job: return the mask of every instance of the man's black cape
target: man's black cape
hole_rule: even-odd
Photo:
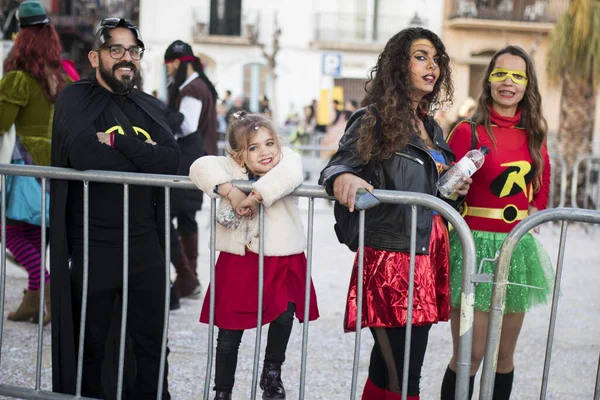
[[[75,394],[79,329],[79,320],[74,317],[73,307],[81,307],[72,303],[69,263],[70,259],[68,247],[66,223],[66,207],[69,181],[51,180],[50,205],[50,258],[51,280],[52,348],[52,362],[53,392]],[[68,157],[70,147],[78,135],[96,133],[94,122],[104,110],[111,99],[112,94],[92,80],[83,80],[72,84],[63,89],[57,98],[52,130],[51,166],[70,168]],[[120,305],[115,304],[116,311],[107,340],[107,349],[103,371],[110,371],[113,376],[108,381],[104,380],[105,392],[116,393],[116,375],[118,368],[118,350],[120,322]],[[164,129],[171,132],[158,100],[138,90],[134,89],[127,95],[147,114]],[[156,189],[156,215],[159,237],[164,249],[164,190]],[[132,383],[135,367],[131,360],[129,347],[125,375],[127,383]]]

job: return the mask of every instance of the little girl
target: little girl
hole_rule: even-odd
[[[270,323],[260,387],[263,391],[263,399],[285,399],[285,391],[281,379],[281,369],[292,328],[294,313],[299,320],[304,314],[304,303],[306,280],[305,233],[299,211],[297,198],[285,197],[304,181],[301,156],[287,148],[281,148],[276,132],[269,120],[262,115],[237,112],[233,116],[228,129],[228,156],[205,156],[195,161],[190,168],[190,178],[203,192],[222,196],[219,212],[230,208],[245,218],[235,229],[217,223],[216,248],[220,252],[215,269],[215,279],[206,295],[199,322],[209,323],[209,290],[215,290],[214,322],[219,328],[217,342],[215,383],[216,399],[231,399],[239,347],[244,330],[257,327],[258,297],[258,262],[259,236],[257,220],[259,202],[264,205],[264,300],[262,314],[263,324]],[[309,320],[315,320],[319,316],[314,288],[311,281]],[[233,180],[255,180],[252,192],[247,195],[232,184]]]

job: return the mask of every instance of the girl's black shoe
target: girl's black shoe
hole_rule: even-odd
[[[224,391],[216,391],[216,396],[215,394],[214,400],[231,400],[232,398],[232,394]]]
[[[285,390],[281,378],[281,364],[265,363],[263,369],[260,381],[260,387],[263,391],[263,395],[262,398],[266,400],[278,399],[286,399]]]

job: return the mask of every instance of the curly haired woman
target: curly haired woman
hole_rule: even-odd
[[[42,4],[36,1],[24,1],[19,7],[20,31],[4,65],[5,74],[0,82],[0,133],[6,133],[14,123],[16,131],[16,141],[12,159],[30,165],[50,166],[51,123],[56,96],[65,84],[64,72],[61,60],[61,44],[57,33],[49,21]],[[50,321],[49,293],[49,274],[45,270],[42,278],[41,253],[41,227],[22,221],[7,219],[6,228],[6,245],[18,263],[28,271],[28,286],[18,310],[8,313],[8,320],[38,322],[40,295],[40,288],[42,281],[46,284],[45,299],[46,303],[45,324]],[[9,198],[7,208],[11,207]]]
[[[362,103],[365,107],[352,114],[338,150],[322,173],[320,181],[337,200],[353,211],[355,194],[358,188],[411,191],[437,196],[438,173],[456,158],[445,142],[440,128],[431,115],[452,98],[453,90],[448,56],[441,40],[433,32],[420,28],[408,28],[393,36],[386,45],[371,73],[371,78],[366,86],[367,93]],[[361,326],[370,328],[375,341],[370,360],[369,375],[362,398],[370,400],[401,398],[407,316],[411,207],[403,205],[383,204],[367,211],[364,256],[364,296],[357,300],[357,259],[354,264],[347,301],[344,329],[348,332],[356,330],[356,308],[358,302],[363,311]],[[442,216],[418,206],[414,297],[407,397],[412,400],[419,399],[421,371],[431,325],[440,321],[447,321],[450,309],[449,299],[448,230]],[[368,162],[376,163],[374,177],[363,176]],[[470,179],[465,179],[457,194],[467,194]]]

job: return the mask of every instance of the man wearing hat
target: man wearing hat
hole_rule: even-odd
[[[96,30],[92,49],[87,56],[96,72],[94,78],[76,82],[63,91],[57,99],[53,127],[52,150],[52,165],[80,170],[99,170],[162,174],[174,174],[178,171],[180,152],[159,101],[135,88],[144,47],[139,30],[131,21],[110,17],[102,21]],[[164,215],[164,190],[147,186],[130,186],[129,191],[127,346],[125,352],[125,396],[137,399],[156,399],[161,345],[163,337],[165,296]],[[123,277],[123,199],[124,193],[122,184],[90,183],[89,188],[89,270],[83,365],[82,396],[98,398],[115,398]],[[51,237],[52,301],[53,391],[64,393],[75,393],[77,344],[84,279],[83,261],[84,255],[84,202],[82,182],[53,180],[51,186]],[[165,369],[162,398],[169,399]]]
[[[181,163],[178,171],[179,175],[188,176],[191,164],[198,158],[206,154],[216,156],[218,138],[216,105],[217,93],[212,83],[205,74],[199,58],[195,56],[190,45],[178,39],[167,48],[164,58],[170,80],[168,102],[168,109],[172,112],[179,112],[184,120],[172,128],[182,153]],[[175,189],[172,192],[172,216],[177,219],[177,231],[172,227],[172,259],[177,275],[174,285],[175,292],[178,297],[194,297],[200,294],[200,286],[197,276],[198,238],[198,228],[195,218],[196,212],[201,209],[203,192]]]

